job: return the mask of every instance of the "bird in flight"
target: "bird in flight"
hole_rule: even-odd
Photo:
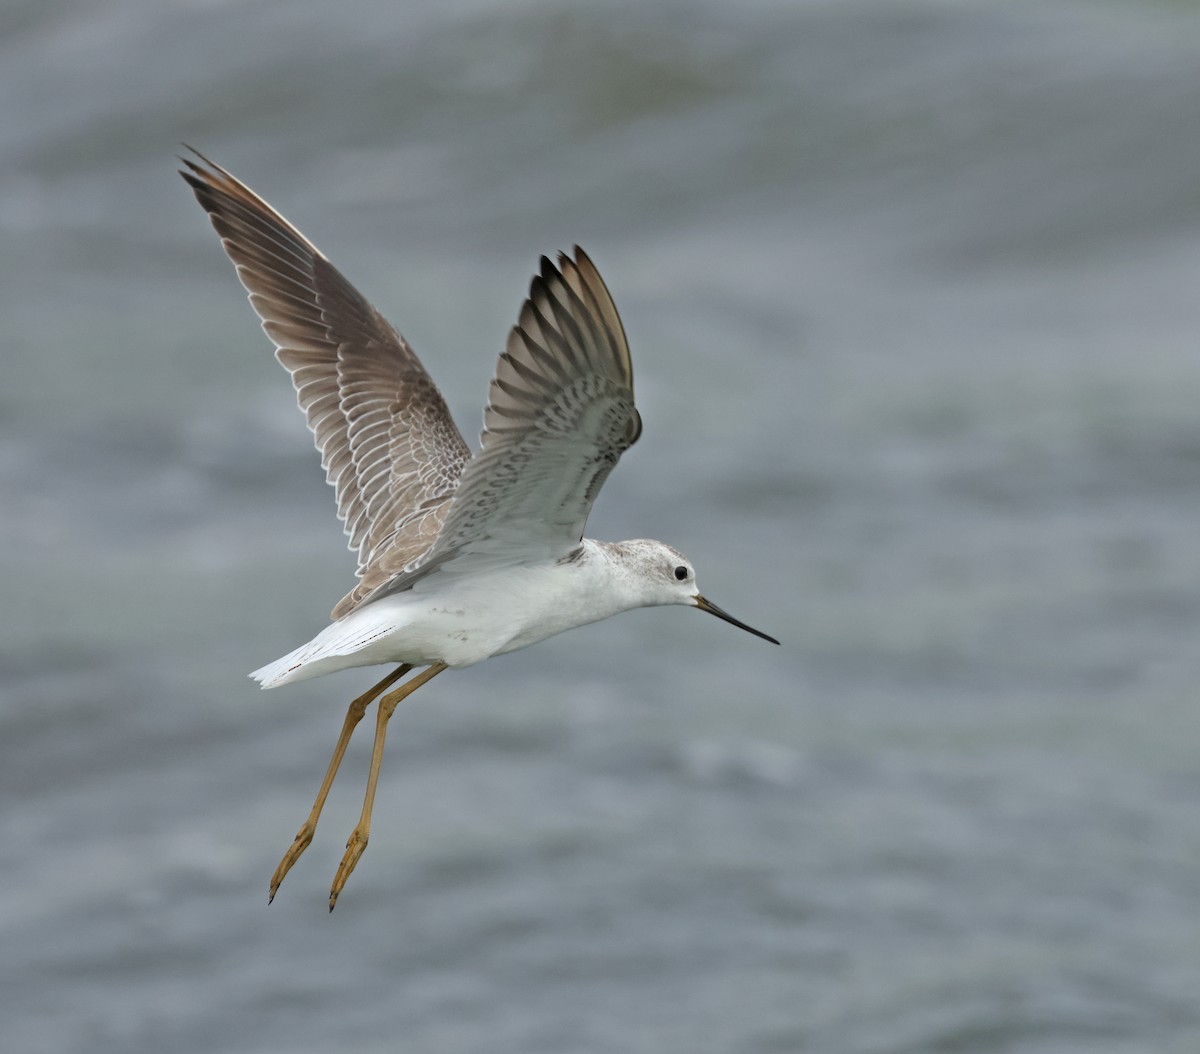
[[[250,675],[267,689],[352,667],[395,663],[399,665],[351,703],[314,806],[270,880],[271,901],[289,870],[308,846],[351,736],[370,703],[378,699],[376,729],[363,808],[331,887],[330,911],[366,847],[389,719],[401,701],[441,672],[529,646],[562,631],[644,606],[682,605],[700,609],[777,645],[779,641],[739,621],[699,594],[692,563],[672,547],[654,540],[599,542],[582,535],[593,501],[621,455],[641,434],[626,336],[611,296],[590,258],[579,248],[553,262],[544,256],[491,380],[479,448],[473,455],[450,416],[442,396],[406,340],[296,227],[241,181],[191,148],[180,172],[204,208],[291,380],[322,460],[351,549],[358,553],[357,584],[333,609],[331,623],[312,640]]]

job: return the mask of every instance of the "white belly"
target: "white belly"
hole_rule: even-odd
[[[603,570],[586,560],[573,563],[510,567],[471,573],[438,570],[419,582],[413,589],[366,604],[328,627],[307,644],[250,675],[268,688],[351,667],[387,663],[409,663],[416,666],[442,662],[453,667],[467,666],[492,656],[523,648],[570,628],[608,617],[626,605],[615,606],[611,593],[592,580]]]

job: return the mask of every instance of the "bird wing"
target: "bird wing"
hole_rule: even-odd
[[[290,374],[336,500],[351,550],[357,550],[359,585],[334,608],[334,619],[346,614],[391,573],[380,570],[417,562],[437,540],[470,452],[449,413],[442,396],[407,342],[303,235],[263,199],[221,167],[194,151],[200,163],[184,158],[181,173],[208,214],[266,332],[276,346],[276,357]]]
[[[391,573],[372,586],[367,575],[359,585],[364,601],[405,589],[434,568],[466,570],[483,562],[508,563],[565,558],[578,549],[591,505],[622,453],[638,439],[642,425],[634,403],[632,365],[624,331],[612,298],[589,257],[577,245],[574,259],[560,253],[557,266],[544,256],[490,385],[480,449],[465,467],[436,541],[425,554],[406,564],[383,553],[378,570]]]

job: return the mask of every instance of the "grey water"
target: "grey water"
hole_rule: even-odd
[[[13,1052],[464,1052],[1193,1054],[1200,1040],[1200,11],[1185,3],[575,0],[255,3],[8,0],[0,14],[0,973],[2,1047]],[[691,556],[706,596],[784,641],[781,649],[680,608],[637,612],[431,682],[393,719],[369,847],[331,916],[325,898],[365,784],[370,729],[354,740],[313,843],[268,908],[266,883],[315,794],[347,702],[383,671],[358,670],[263,694],[244,675],[310,637],[351,582],[354,567],[294,397],[205,218],[173,170],[184,140],[233,170],[296,222],[413,342],[473,441],[490,372],[540,255],[583,244],[611,285],[631,339],[645,433],[608,482],[588,528],[596,538],[660,537]]]

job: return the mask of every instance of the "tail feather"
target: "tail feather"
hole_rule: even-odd
[[[362,651],[392,632],[395,626],[378,624],[365,625],[352,616],[332,624],[310,641],[282,657],[248,674],[264,689],[275,688],[350,667],[389,661],[388,656],[363,656]]]

